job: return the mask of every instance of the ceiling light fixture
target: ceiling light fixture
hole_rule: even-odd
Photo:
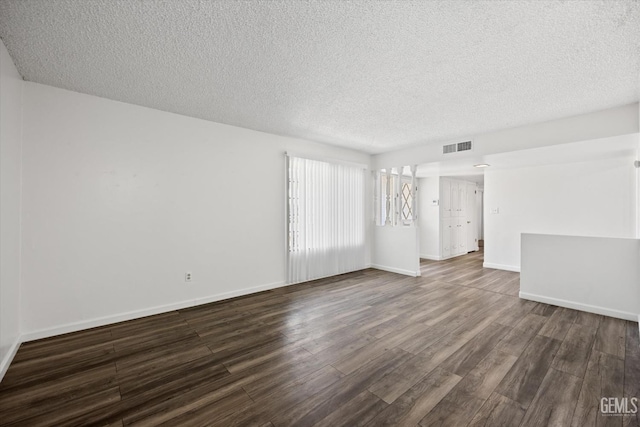
[[[482,164],[475,164],[474,167],[479,168],[485,168],[490,166],[491,165],[484,163],[480,163]]]

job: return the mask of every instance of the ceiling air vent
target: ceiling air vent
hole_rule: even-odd
[[[464,151],[468,151],[472,149],[472,141],[467,141],[463,142],[445,145],[443,147],[443,154],[447,154]]]
[[[451,144],[443,146],[443,154],[453,153],[457,151],[457,144],[453,143],[455,144]]]
[[[457,150],[458,152],[462,151],[466,151],[471,150],[472,146],[472,142],[470,141],[466,141],[457,144]]]

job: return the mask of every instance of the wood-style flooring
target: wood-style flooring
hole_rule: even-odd
[[[411,278],[372,269],[224,301],[23,344],[0,386],[0,425],[56,426],[69,425],[302,426],[588,426],[640,426],[638,416],[603,416],[599,409],[600,397],[640,397],[640,350],[638,324],[518,299],[519,274],[482,268],[482,252],[440,262],[422,261],[422,277]]]

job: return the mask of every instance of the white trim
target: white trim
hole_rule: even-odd
[[[0,364],[0,382],[1,382],[16,354],[20,346],[23,341],[21,336],[18,336],[15,341],[9,349],[9,350]]]
[[[443,259],[438,255],[431,255],[425,254],[421,254],[418,256],[422,259],[426,259],[430,260],[439,261]]]
[[[365,270],[369,268],[374,268],[369,264],[365,264],[365,266],[361,268],[359,268],[355,270],[350,270],[333,274],[329,274],[324,276],[319,277],[310,279],[305,279],[298,282],[286,283],[282,286],[291,286],[300,284],[324,279],[341,275],[348,274]]]
[[[484,262],[483,265],[484,268],[489,268],[503,270],[516,272],[520,272],[520,266],[515,266],[499,264],[490,263]]]
[[[544,303],[577,310],[598,314],[621,319],[633,321],[640,320],[640,315],[638,314],[597,306],[571,301],[522,292],[519,292],[519,298]]]
[[[410,270],[400,269],[393,267],[384,266],[376,264],[372,264],[371,267],[372,268],[384,271],[400,274],[409,276],[414,277],[418,277],[420,276],[420,272],[412,271]]]
[[[135,319],[200,305],[255,293],[286,286],[285,282],[276,282],[257,286],[235,291],[226,292],[206,297],[169,304],[108,316],[87,320],[70,323],[50,328],[24,333],[21,338],[22,342],[26,342],[87,329]]]

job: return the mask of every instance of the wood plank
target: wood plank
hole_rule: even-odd
[[[591,326],[597,328],[602,320],[603,316],[596,314],[582,311],[578,311],[576,318],[574,323],[586,326]]]
[[[243,377],[247,376],[248,380],[243,381],[243,387],[254,400],[258,401],[271,394],[275,391],[280,391],[285,388],[290,384],[296,383],[307,376],[323,368],[334,368],[312,357],[302,357],[283,363],[279,363],[274,367],[269,368],[268,365],[259,365],[248,371],[244,371],[240,373]],[[344,376],[341,372],[339,376]]]
[[[205,411],[209,408],[220,408],[219,417],[223,417],[253,402],[242,388],[234,388],[230,390],[211,390],[210,387],[204,386],[192,389],[188,392],[167,401],[161,402],[155,405],[147,407],[123,419],[125,425],[143,425],[154,426],[174,419],[174,425],[179,425],[180,421],[185,422],[192,417],[199,418],[201,414],[199,410]],[[206,412],[205,418],[210,413]]]
[[[364,426],[378,414],[385,409],[388,405],[376,396],[366,390],[348,402],[314,425],[314,427],[351,427]]]
[[[387,335],[361,348],[354,354],[350,354],[338,361],[331,364],[338,370],[346,374],[353,372],[370,361],[375,359],[385,352],[396,347],[399,343],[403,341],[408,337],[412,336],[425,328],[424,324],[416,324],[411,327],[407,328],[400,332]]]
[[[0,424],[9,424],[58,410],[69,405],[73,406],[77,400],[85,398],[90,399],[97,393],[115,389],[118,385],[115,366],[112,364],[95,368],[87,372],[83,372],[58,380],[34,385],[10,394],[0,394],[0,411],[2,415]]]
[[[530,343],[498,387],[496,389],[497,392],[521,404],[524,408],[528,408],[545,376],[562,342],[543,336],[536,336]]]
[[[370,426],[399,425],[415,425],[438,404],[443,397],[461,380],[461,377],[441,369],[437,368],[401,396],[369,423]]]
[[[531,313],[540,315],[545,317],[549,317],[553,315],[553,314],[557,310],[561,308],[559,307],[550,305],[542,303],[536,303],[536,306],[532,309]]]
[[[218,369],[219,364],[209,367],[185,373],[181,376],[171,376],[163,378],[158,382],[145,387],[141,387],[134,393],[125,396],[116,404],[95,410],[83,417],[84,424],[107,424],[120,419],[127,419],[155,407],[166,407],[177,401],[176,399],[184,398],[185,394],[197,389],[199,394],[190,395],[194,397],[208,393],[215,392],[224,395],[240,388],[242,384],[241,379],[230,375],[221,375]]]
[[[550,369],[545,377],[522,422],[521,426],[526,427],[538,426],[542,427],[553,426],[565,426],[569,425],[577,403],[582,381],[581,379],[569,374],[552,369]]]
[[[516,361],[517,357],[494,349],[448,393],[442,401],[420,421],[420,426],[462,425],[471,420]]]
[[[407,361],[372,385],[369,390],[388,403],[392,403],[400,396],[421,380],[423,376],[430,372],[466,344],[483,329],[483,324],[477,324],[477,329],[466,330],[458,334],[452,334],[444,338]]]
[[[600,426],[620,426],[622,422],[621,417],[605,416],[600,412],[600,402],[603,397],[623,397],[624,362],[619,358],[596,350],[592,350],[576,408],[572,417],[571,426],[575,427]]]
[[[314,355],[314,358],[326,364],[333,364],[354,354],[360,351],[364,348],[371,349],[372,346],[378,339],[367,334],[360,334],[358,337],[352,338],[347,342],[342,343],[338,343],[330,347],[325,349]]]
[[[38,402],[43,402],[53,398],[57,398],[66,393],[71,392],[73,396],[77,396],[78,391],[85,387],[89,387],[89,389],[99,389],[100,387],[97,383],[103,381],[110,389],[113,385],[113,381],[117,381],[115,363],[109,364],[82,371],[77,372],[65,377],[53,381],[36,383],[29,386],[7,391],[0,392],[0,413],[6,414],[10,409],[17,409],[22,406],[35,404]]]
[[[75,363],[70,365],[66,364],[61,366],[45,363],[35,366],[30,370],[26,370],[20,369],[12,365],[7,371],[0,385],[0,392],[8,392],[12,391],[16,392],[22,388],[30,387],[47,382],[60,380],[76,373],[86,371],[90,371],[96,368],[114,364],[116,357],[115,353],[113,349],[105,354],[80,360]]]
[[[20,419],[19,424],[37,427],[38,426],[47,426],[68,424],[71,425],[79,425],[79,420],[86,419],[84,416],[99,408],[114,404],[120,401],[120,395],[117,387],[113,387],[108,389],[69,401],[64,404],[58,405],[54,410],[31,417]]]
[[[276,426],[301,425],[312,425],[320,421],[365,390],[373,383],[393,369],[396,365],[403,362],[411,356],[400,349],[392,349],[366,364],[356,371],[342,378],[327,388],[308,399],[271,419],[272,423]]]
[[[36,359],[40,362],[43,357],[69,352],[76,350],[83,350],[93,346],[110,342],[112,338],[111,330],[107,329],[99,328],[97,329],[92,329],[71,334],[65,334],[50,338],[25,343],[21,344],[19,350],[15,356],[12,363],[16,365],[24,361]]]
[[[109,325],[107,329],[111,332],[112,339],[118,339],[124,337],[129,337],[137,335],[144,335],[158,327],[163,327],[169,325],[180,326],[185,324],[185,319],[176,311],[169,312],[137,319],[118,323],[113,325]]]
[[[557,308],[545,324],[541,329],[539,333],[540,335],[563,341],[566,335],[577,316],[577,311],[565,308]]]
[[[225,367],[232,373],[241,371],[250,367],[255,366],[275,358],[282,360],[283,358],[287,358],[291,350],[298,349],[299,345],[294,343],[292,344],[282,344],[279,342],[275,342],[248,353],[243,354],[227,360],[224,363]]]
[[[424,355],[418,355],[413,357],[374,383],[369,389],[374,394],[390,405],[394,401],[422,379],[426,374],[434,369],[444,358],[448,357],[449,353],[445,353],[435,359]]]
[[[326,366],[308,375],[300,375],[296,381],[277,387],[271,387],[271,393],[266,393],[258,397],[250,394],[255,403],[239,412],[231,414],[212,424],[212,426],[224,427],[241,426],[261,426],[266,421],[300,403],[338,381],[344,375],[331,366]]]
[[[258,349],[275,342],[287,342],[288,340],[281,334],[277,332],[275,333],[261,333],[256,337],[252,333],[245,335],[231,337],[213,346],[207,338],[202,338],[203,343],[209,348],[213,355],[213,358],[221,364],[228,360],[242,355]]]
[[[486,356],[510,330],[508,327],[497,324],[491,324],[481,332],[470,340],[440,365],[444,369],[463,377],[476,366]]]
[[[624,359],[625,355],[626,322],[624,320],[608,317],[604,317],[600,323],[596,337],[594,347],[596,350],[610,354],[620,358]]]
[[[626,321],[626,339],[625,343],[626,347],[625,353],[624,374],[624,395],[627,399],[636,398],[640,399],[640,340],[638,322]],[[636,414],[623,417],[623,426],[628,427],[633,426],[640,427],[640,410]],[[640,407],[640,400],[637,405]]]
[[[558,370],[583,378],[588,362],[591,348],[595,339],[597,328],[593,326],[589,326],[573,324],[569,330],[556,356],[553,361],[551,367]]]
[[[475,415],[468,427],[505,427],[518,426],[524,417],[526,410],[520,404],[497,393],[493,393],[489,398]]]
[[[520,324],[521,327],[525,327],[526,323],[522,324],[523,320],[527,319],[527,323],[537,318],[532,316],[545,317],[531,313],[536,306],[538,304],[532,301],[522,300],[518,298],[514,303],[511,308],[497,319],[496,322],[509,327],[514,327]],[[533,315],[528,317],[529,314]]]
[[[122,351],[117,354],[116,363],[119,372],[126,371],[132,371],[146,368],[151,364],[155,364],[161,359],[164,364],[168,364],[173,359],[177,359],[176,355],[181,354],[192,354],[194,358],[206,356],[211,354],[209,348],[203,344],[197,334],[189,334],[185,339],[163,345],[147,348]]]
[[[169,411],[155,415],[133,423],[130,425],[143,426],[171,425],[178,426],[190,426],[197,427],[209,424],[221,419],[230,414],[240,411],[252,404],[250,397],[241,389],[219,399],[215,397],[204,396],[187,404]]]
[[[213,361],[205,355],[204,357],[190,361],[182,361],[181,363],[166,369],[155,369],[130,373],[122,372],[118,372],[118,381],[121,394],[125,398],[130,397],[160,387],[165,387],[169,384],[177,380],[181,380],[192,374],[196,373],[209,381],[229,375],[229,373],[224,366]]]
[[[524,350],[537,334],[547,319],[546,317],[530,313],[515,324],[514,328],[498,343],[497,348],[505,352],[516,356],[520,356]]]

